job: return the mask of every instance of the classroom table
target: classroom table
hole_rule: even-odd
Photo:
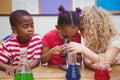
[[[32,68],[32,72],[34,76],[34,80],[66,80],[65,76],[66,72],[66,71],[63,70],[56,66],[48,66],[50,67],[46,66],[39,66],[37,67],[33,69]],[[79,66],[79,68],[81,75],[81,79],[79,80],[94,80],[94,71],[91,70],[81,66]],[[110,78],[111,76],[110,80],[120,80],[120,66],[114,66],[113,65],[112,70],[110,73]],[[1,70],[0,71],[0,80],[12,80],[15,78],[12,76],[6,76],[5,72]]]

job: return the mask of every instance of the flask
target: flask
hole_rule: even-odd
[[[103,62],[100,62],[100,56],[99,54],[99,59],[98,64],[95,71],[94,76],[94,80],[110,80],[110,77],[109,72],[107,68],[107,64],[105,62],[105,57]]]
[[[61,57],[66,58],[67,57],[67,53],[68,53],[66,46],[67,48],[68,40],[66,36],[64,39],[64,45],[63,46],[64,50],[62,54],[61,53]]]
[[[69,52],[68,55],[68,68],[66,74],[66,79],[69,80],[80,80],[81,76],[78,66],[76,60],[76,54],[71,52]]]
[[[67,57],[68,51],[66,47],[67,47],[68,42],[68,38],[66,37],[64,39],[63,49],[64,48],[63,54],[62,52],[60,56],[63,58],[66,58],[66,61],[64,65],[60,65],[59,67],[64,70],[67,70],[68,66],[67,61]]]
[[[27,59],[27,48],[21,48],[20,51],[20,61],[17,67],[16,72],[14,78],[14,80],[34,80],[33,74],[32,74],[31,70],[30,65]]]

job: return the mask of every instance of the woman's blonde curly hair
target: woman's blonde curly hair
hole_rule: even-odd
[[[85,30],[80,32],[83,32],[83,35],[86,40],[86,46],[92,50],[93,51],[97,53],[104,52],[106,49],[108,45],[110,38],[116,35],[116,31],[114,26],[110,18],[110,14],[106,11],[100,8],[94,7],[87,7],[82,10],[82,14],[80,15],[82,20],[81,21],[81,25],[83,28],[84,29],[79,28],[82,30]]]

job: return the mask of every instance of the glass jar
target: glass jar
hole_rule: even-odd
[[[14,78],[14,80],[34,80],[33,74],[32,74],[31,70],[30,65],[27,59],[27,48],[21,48],[20,51],[20,61],[17,67],[16,72]]]
[[[104,61],[100,61],[100,54],[99,54],[99,60],[94,74],[94,80],[110,80],[110,75],[109,75],[109,72],[107,68],[107,63],[105,63],[105,57],[104,57]],[[105,56],[105,55],[104,56]]]
[[[76,58],[76,54],[71,52],[69,52],[68,55],[68,68],[66,74],[66,79],[69,80],[80,80],[81,76],[77,63]]]
[[[64,42],[63,46],[64,50],[62,54],[61,53],[61,57],[66,58],[67,56],[68,51],[66,47],[67,47],[68,41],[68,39],[66,38],[64,38]]]
[[[68,42],[68,38],[66,36],[64,39],[63,49],[64,49],[63,53],[62,53],[59,55],[63,58],[66,58],[66,63],[64,65],[60,65],[59,67],[64,70],[67,70],[68,68],[67,60],[68,61],[67,59],[68,53],[67,47],[66,49]]]

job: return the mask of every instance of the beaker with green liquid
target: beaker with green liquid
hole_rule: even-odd
[[[16,72],[14,78],[14,80],[34,80],[34,78],[31,70],[30,65],[27,59],[27,48],[21,48],[20,51],[20,61],[17,67]]]

